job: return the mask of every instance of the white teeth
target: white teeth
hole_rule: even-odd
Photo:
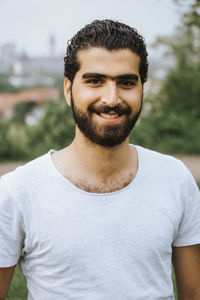
[[[118,117],[120,115],[116,114],[112,114],[100,113],[100,115],[104,118],[109,119],[113,119]]]

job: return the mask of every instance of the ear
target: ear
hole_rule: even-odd
[[[68,105],[71,106],[71,81],[66,77],[65,76],[64,83],[64,95],[66,99]]]

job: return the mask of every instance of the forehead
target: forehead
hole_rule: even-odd
[[[120,74],[134,73],[139,75],[139,69],[140,57],[135,53],[128,49],[112,50],[110,51],[104,48],[100,48],[92,47],[92,48],[80,50],[77,54],[77,58],[80,64],[80,68],[76,75],[80,75],[87,72],[92,72],[106,74],[112,76],[116,76]]]

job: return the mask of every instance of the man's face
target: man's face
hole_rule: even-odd
[[[104,146],[110,147],[115,146],[121,143],[128,137],[140,114],[142,103],[142,99],[143,89],[139,73],[139,67],[140,59],[138,55],[127,49],[109,51],[103,48],[92,48],[82,50],[78,52],[78,59],[81,67],[75,76],[71,90],[71,104],[75,121],[78,128],[91,142]]]

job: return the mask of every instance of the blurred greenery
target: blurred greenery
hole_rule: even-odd
[[[9,83],[9,78],[10,74],[0,74],[0,91],[1,93],[10,92],[8,93],[14,92],[18,92],[19,90],[20,89],[15,87]],[[20,88],[21,90],[21,87]]]
[[[26,148],[26,137],[24,133],[24,126],[21,126],[16,124],[11,121],[0,121],[0,139],[1,143],[0,152],[0,157],[1,161],[18,160],[22,160],[26,159],[27,155]]]
[[[25,116],[34,109],[37,105],[35,102],[21,102],[17,104],[16,104],[14,108],[14,112],[12,120],[13,123],[25,124]]]
[[[20,270],[19,265],[17,265],[14,272],[10,287],[7,295],[6,300],[26,300],[27,298],[27,291],[26,282],[23,275]]]
[[[200,0],[194,0],[187,13],[182,16],[182,25],[178,27],[172,36],[168,37],[160,37],[154,42],[154,47],[164,46],[166,50],[165,55],[174,58],[175,64],[169,71],[161,86],[160,90],[156,94],[152,94],[147,97],[144,102],[149,103],[151,108],[147,115],[143,116],[141,121],[131,135],[131,140],[137,144],[163,152],[171,153],[200,154],[200,108],[199,104],[200,86],[200,20]]]
[[[200,4],[200,0],[194,0],[190,1],[184,0],[172,0],[178,5],[187,5],[188,9],[187,10],[184,14],[183,17],[184,23],[186,23],[188,25],[195,25],[199,27],[200,27],[200,9],[199,11]]]
[[[0,120],[0,139],[1,143],[0,152],[0,161],[20,160],[24,160],[24,161],[32,159],[48,151],[50,148],[57,149],[64,147],[72,141],[74,134],[74,123],[71,111],[67,106],[63,99],[55,102],[48,102],[37,106],[44,110],[44,116],[38,124],[34,126],[29,126],[25,124],[25,114],[31,110],[33,106],[29,103],[21,103],[16,106],[13,117],[8,120]]]
[[[47,152],[50,148],[55,149],[59,149],[64,147],[72,142],[74,135],[74,121],[72,115],[71,109],[67,106],[65,100],[61,100],[57,102],[46,103],[44,106],[45,112],[44,118],[42,118],[40,123],[36,126],[28,127],[27,126],[26,131],[28,138],[27,149],[32,149],[27,153],[29,158],[35,158],[39,153],[43,153]]]

